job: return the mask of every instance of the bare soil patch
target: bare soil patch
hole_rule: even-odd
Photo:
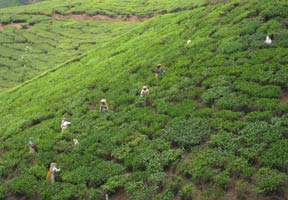
[[[71,14],[65,15],[57,14],[53,14],[51,17],[54,19],[70,19],[78,21],[90,20],[91,21],[98,21],[117,22],[142,22],[147,20],[151,18],[148,17],[130,16],[117,16],[99,15],[93,15],[93,16],[85,14]]]
[[[280,96],[280,102],[286,104],[288,104],[288,92],[282,92]]]
[[[7,27],[14,27],[18,30],[23,29],[29,29],[33,27],[33,26],[30,25],[26,26],[22,26],[21,24],[17,23],[3,24],[0,23],[0,33],[2,31]]]
[[[118,190],[115,194],[114,194],[110,196],[109,195],[109,200],[129,200],[128,196],[125,190],[123,189]]]

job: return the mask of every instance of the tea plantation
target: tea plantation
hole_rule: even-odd
[[[42,0],[0,0],[0,8],[7,7],[16,6],[29,4],[36,3]]]
[[[23,14],[19,15],[5,14],[0,15],[0,21],[3,25],[2,32],[0,29],[0,92],[16,86],[18,84],[30,79],[46,70],[64,62],[68,59],[84,53],[97,45],[113,38],[122,33],[126,32],[136,26],[138,23],[110,22],[100,22],[88,20],[81,21],[54,19],[48,16]]]
[[[287,199],[288,141],[288,84],[288,2],[284,0],[273,2],[266,0],[258,1],[254,0],[212,1],[208,0],[186,9],[173,13],[162,14],[142,23],[135,25],[133,29],[115,38],[105,40],[94,46],[92,51],[82,56],[63,60],[67,62],[0,94],[0,153],[0,199],[43,199],[47,200],[80,199],[105,199],[106,193],[110,200],[121,199],[141,200],[152,199],[158,200],[251,199]],[[62,170],[56,174],[56,183],[52,185],[45,180],[48,163],[55,161]],[[28,140],[32,136],[39,149],[39,154],[29,154]],[[164,71],[162,79],[156,80],[154,76],[155,64],[162,63]],[[110,112],[106,113],[99,113],[99,102],[104,96],[107,100]],[[60,126],[62,116],[72,123],[70,127],[62,133]],[[143,85],[147,85],[150,91],[150,95],[140,98],[140,92]],[[272,38],[273,43],[269,45],[264,43],[267,34]],[[127,11],[123,8],[123,12],[130,12],[128,6],[136,1],[126,1]],[[172,5],[181,4],[188,1],[169,1]],[[73,138],[79,139],[79,146],[73,146]],[[145,4],[153,1],[137,1]],[[32,9],[35,4],[26,8]]]
[[[1,9],[0,16],[0,92],[2,92],[36,76],[56,65],[64,63],[68,59],[85,53],[99,44],[115,37],[134,28],[139,20],[133,16],[138,16],[143,18],[141,21],[161,13],[176,12],[182,9],[188,9],[199,5],[204,2],[201,0],[191,2],[177,1],[177,5],[173,0],[163,2],[156,0],[147,2],[135,1],[130,1],[128,6],[126,0],[114,1],[94,1],[86,2],[82,0],[65,1],[53,0],[41,2],[33,5]],[[93,16],[99,14],[105,14],[105,16],[111,16],[111,19],[99,21],[85,18],[86,15]],[[55,14],[65,17],[68,14],[80,15],[83,19],[74,21],[73,17],[66,19],[56,18]],[[124,18],[133,17],[130,21]]]

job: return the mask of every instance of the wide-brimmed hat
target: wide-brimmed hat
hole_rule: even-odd
[[[158,64],[155,66],[160,67],[161,67],[161,64]]]
[[[106,103],[106,99],[101,99],[101,103]]]
[[[147,86],[143,86],[143,89],[147,89]]]

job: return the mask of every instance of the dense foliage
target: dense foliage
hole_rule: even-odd
[[[101,199],[105,194],[126,196],[134,200],[156,199],[163,200],[171,200],[175,198],[190,199],[229,199],[231,194],[240,199],[257,199],[274,196],[284,198],[287,187],[287,158],[288,105],[279,97],[288,92],[288,65],[288,33],[287,29],[288,9],[287,1],[279,1],[275,4],[268,0],[258,1],[236,1],[207,1],[197,8],[177,13],[161,15],[139,25],[134,29],[110,41],[103,42],[87,55],[56,68],[10,91],[0,95],[0,111],[1,115],[0,128],[0,173],[1,177],[0,198],[10,195],[32,198],[39,197],[43,199]],[[47,164],[55,160],[62,171],[56,176],[56,183],[52,185],[46,183]],[[27,140],[32,135],[39,149],[39,155],[28,154]],[[165,71],[162,80],[156,80],[154,76],[154,65],[161,63]],[[99,113],[98,105],[103,96],[108,100],[110,113]],[[73,123],[68,129],[61,133],[60,121],[63,116]],[[140,90],[144,84],[150,88],[150,94],[141,99]],[[273,36],[273,42],[270,46],[263,42],[267,34]],[[73,138],[79,139],[80,146],[73,146]]]
[[[0,0],[0,8],[15,6],[30,4],[36,3],[41,1],[43,0]]]
[[[0,21],[3,25],[3,31],[0,27],[0,92],[4,91],[13,87],[40,74],[45,71],[65,62],[67,59],[72,58],[78,55],[82,55],[96,46],[117,36],[131,29],[137,25],[136,23],[112,22],[83,21],[63,20],[57,20],[47,16],[26,14],[22,15],[6,14],[0,14]]]

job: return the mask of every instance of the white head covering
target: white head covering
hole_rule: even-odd
[[[272,42],[272,40],[267,34],[265,42],[267,44],[271,44]]]

